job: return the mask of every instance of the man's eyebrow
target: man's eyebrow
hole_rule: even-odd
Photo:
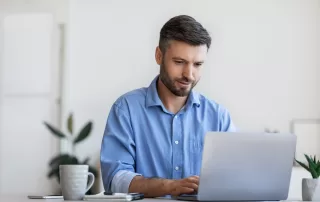
[[[175,60],[179,60],[188,61],[180,57],[174,57],[171,59]]]
[[[194,63],[204,63],[204,61],[197,61]]]
[[[186,62],[190,62],[180,57],[174,57],[171,59],[176,60],[181,60]],[[200,61],[193,62],[196,63],[204,63],[204,61],[202,60]]]

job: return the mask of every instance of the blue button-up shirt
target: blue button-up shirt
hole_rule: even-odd
[[[204,141],[204,135],[209,131],[235,131],[234,126],[227,110],[222,106],[193,91],[191,91],[185,106],[176,114],[169,112],[164,106],[158,95],[157,88],[158,75],[152,82],[148,88],[141,88],[125,94],[118,99],[112,107],[108,118],[102,142],[101,153],[101,170],[104,187],[106,192],[111,192],[112,182],[115,181],[123,186],[120,190],[128,191],[129,185],[133,177],[139,174],[147,178],[157,177],[155,178],[179,179],[194,175],[200,175],[201,160]],[[121,172],[128,175],[116,175]],[[121,184],[121,179],[125,182]],[[117,179],[114,179],[115,174]]]

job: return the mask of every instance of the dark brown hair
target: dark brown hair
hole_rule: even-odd
[[[160,32],[159,48],[164,54],[171,40],[181,41],[187,43],[191,45],[197,46],[202,45],[206,45],[209,50],[211,43],[211,38],[209,34],[205,28],[198,22],[193,18],[189,16],[185,15],[180,15],[170,19],[170,20],[165,23]]]

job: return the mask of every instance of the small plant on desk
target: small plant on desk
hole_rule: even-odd
[[[299,161],[295,159],[296,162],[310,173],[313,179],[315,179],[319,178],[320,174],[320,161],[315,157],[317,156],[312,157],[311,155],[309,156],[305,154],[306,155],[304,155],[308,163],[308,167],[306,164]]]
[[[64,164],[73,165],[83,164],[88,165],[89,159],[90,158],[86,158],[84,161],[80,161],[75,155],[75,151],[74,150],[76,145],[84,140],[89,136],[92,129],[92,122],[90,121],[83,126],[83,127],[77,135],[74,135],[73,122],[73,115],[71,112],[67,120],[67,130],[69,134],[63,132],[46,122],[44,122],[44,124],[53,135],[61,139],[66,139],[71,147],[72,147],[72,153],[70,154],[60,154],[55,157],[52,158],[49,163],[50,169],[49,173],[47,174],[48,178],[56,177],[57,181],[58,179],[58,183],[60,182],[59,167],[61,165],[66,165]],[[95,177],[97,177],[98,171],[93,167],[89,165],[89,172],[93,173]],[[86,193],[91,195],[92,191],[92,190],[91,189]]]
[[[320,162],[315,155],[313,157],[306,154],[304,155],[308,163],[306,164],[302,162],[295,159],[296,162],[311,174],[311,178],[303,178],[302,181],[302,197],[303,201],[316,201],[320,199],[320,198],[315,197],[320,195],[319,194],[315,194],[315,190],[316,191],[318,186],[320,186],[318,178],[319,178],[320,174]]]

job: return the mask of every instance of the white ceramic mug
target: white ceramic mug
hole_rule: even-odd
[[[59,167],[60,181],[60,185],[62,193],[64,200],[82,200],[85,194],[92,186],[94,182],[94,176],[91,172],[87,171],[89,170],[89,166],[87,165],[60,165]]]

